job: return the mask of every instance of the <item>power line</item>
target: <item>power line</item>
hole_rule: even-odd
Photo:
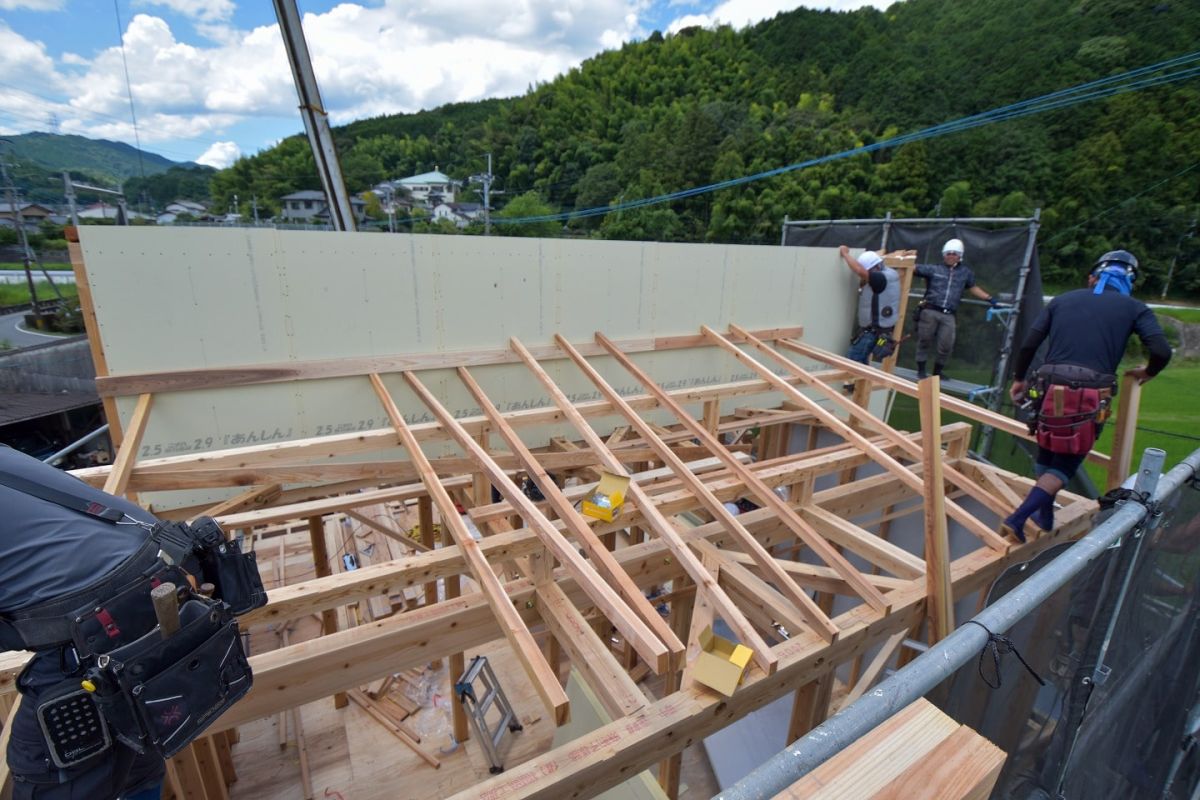
[[[1047,248],[1059,239],[1069,233],[1079,229],[1138,198],[1200,166],[1200,160],[1172,175],[1162,179],[1142,190],[1125,198],[1118,203],[1093,215],[1087,219],[1060,232],[1049,238],[1046,242]]]
[[[870,144],[757,173],[702,186],[631,201],[569,212],[496,220],[499,224],[518,224],[583,218],[664,203],[751,183],[813,166],[995,123],[1060,109],[1095,100],[1189,79],[1200,75],[1200,65],[1158,75],[1152,73],[1200,62],[1200,50],[1158,63],[1004,106]]]
[[[145,174],[137,122],[126,53],[123,40],[123,34],[124,30],[121,21],[119,10],[118,0],[113,0],[114,10],[117,25],[119,42],[130,109],[130,114],[138,157],[140,176],[144,180]]]

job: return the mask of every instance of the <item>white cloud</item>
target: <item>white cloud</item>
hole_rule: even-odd
[[[62,9],[66,0],[0,0],[0,10],[19,10],[42,11],[53,11]]]
[[[233,0],[136,0],[134,5],[138,7],[157,6],[165,7],[174,12],[199,22],[209,23],[226,21],[232,18],[235,8]]]
[[[196,159],[196,163],[211,166],[219,169],[229,166],[241,156],[241,150],[235,142],[229,141],[224,141],[215,143]]]

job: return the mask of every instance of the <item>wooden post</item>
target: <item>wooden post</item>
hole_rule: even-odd
[[[943,473],[943,456],[941,448],[940,379],[937,375],[919,381],[923,456],[926,581],[927,593],[927,609],[931,622],[931,638],[934,643],[948,636],[954,627],[952,590],[950,580],[949,549]]]
[[[454,738],[457,742],[462,743],[468,741],[470,737],[468,721],[465,710],[455,695],[451,702]],[[465,656],[463,652],[453,653],[449,658],[449,676],[450,688],[452,695],[454,685],[465,671]],[[458,574],[445,579],[446,597],[450,599],[461,596],[461,578]]]
[[[318,516],[308,517],[308,523],[311,545],[311,553],[314,564],[316,577],[326,577],[332,574],[330,566],[324,531],[323,517]],[[322,634],[326,635],[338,631],[336,610],[332,609],[325,609],[322,613]],[[334,695],[335,708],[339,709],[347,706],[349,702],[344,692],[340,692]]]
[[[1130,471],[1142,387],[1136,378],[1127,373],[1122,376],[1111,457],[1108,467],[1107,480],[1107,491],[1119,487]]]
[[[431,498],[427,495],[423,495],[417,500],[418,516],[418,522],[422,542],[430,551],[436,547]],[[424,584],[424,603],[428,606],[438,602],[438,585],[437,580]],[[430,662],[430,667],[435,670],[440,669],[443,661],[439,658]],[[455,680],[457,676],[452,676],[451,680]]]
[[[153,397],[150,393],[140,395],[130,422],[130,426],[124,441],[118,450],[112,469],[105,483],[104,491],[116,495],[124,494],[128,485],[131,472],[137,457],[137,451],[147,424]]]

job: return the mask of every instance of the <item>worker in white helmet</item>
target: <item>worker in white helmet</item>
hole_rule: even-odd
[[[970,291],[973,296],[994,306],[999,305],[991,294],[977,285],[973,271],[962,262],[965,247],[960,239],[951,238],[942,247],[943,264],[917,264],[914,274],[927,280],[926,290],[917,312],[917,379],[927,378],[926,366],[930,353],[935,355],[933,375],[941,375],[945,364],[952,353],[956,337],[956,314],[964,291]]]
[[[866,365],[873,359],[882,361],[896,348],[893,333],[900,304],[900,276],[894,269],[886,265],[881,254],[868,250],[852,259],[847,245],[840,245],[839,252],[844,262],[859,280],[859,294],[857,316],[858,329],[845,356]]]

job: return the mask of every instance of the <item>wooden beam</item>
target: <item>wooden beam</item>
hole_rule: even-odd
[[[903,630],[894,634],[884,642],[854,685],[840,702],[839,709],[844,709],[861,697],[874,683],[882,672],[887,663],[907,636],[909,632]]]
[[[308,519],[308,528],[311,545],[311,555],[314,565],[316,578],[329,577],[333,573],[329,563],[330,558],[326,542],[323,518],[314,516]],[[337,614],[333,608],[327,608],[321,612],[322,628],[322,634],[327,635],[338,632]],[[335,708],[345,708],[348,702],[345,692],[338,692],[334,697]]]
[[[472,574],[501,625],[501,629],[557,726],[565,723],[569,714],[569,703],[565,693],[523,621],[513,608],[504,589],[460,517],[449,494],[429,465],[426,457],[378,376],[374,376],[372,382],[380,399],[396,427],[404,446],[421,474],[423,484],[437,507],[442,520],[443,531],[449,531],[470,568]]]
[[[778,346],[836,367],[858,377],[866,378],[885,387],[914,398],[918,397],[917,385],[913,382],[886,373],[808,344],[791,339],[777,341]],[[945,397],[942,402],[946,410],[1025,440],[1035,441],[1023,423],[968,402],[951,397]],[[1093,450],[1088,456],[1088,460],[1101,465],[1108,465],[1110,458]]]
[[[251,507],[259,507],[268,505],[278,498],[282,492],[282,484],[274,483],[266,486],[252,488],[227,500],[220,502],[204,511],[200,516],[208,516],[215,517],[244,510]]]
[[[137,458],[137,452],[146,428],[152,403],[153,395],[146,393],[139,396],[123,441],[119,449],[111,471],[102,489],[109,494],[120,495],[124,494],[128,485],[131,470]]]
[[[406,730],[378,708],[377,704],[357,689],[352,689],[348,693],[350,699],[359,706],[386,730],[398,739],[423,760],[435,769],[440,768],[440,760],[420,745],[419,740],[414,739]]]
[[[430,549],[424,542],[415,539],[402,532],[395,530],[384,524],[353,509],[347,509],[343,512],[348,517],[382,534],[406,547],[416,550],[423,551]]]
[[[871,563],[901,578],[912,579],[925,575],[925,564],[921,559],[851,522],[816,505],[802,507],[801,513],[827,537],[840,546],[855,553]]]
[[[1130,473],[1137,421],[1139,414],[1142,385],[1134,376],[1127,372],[1122,376],[1111,457],[1107,471],[1107,491],[1119,487]]]
[[[642,617],[633,613],[621,596],[604,580],[530,500],[495,464],[486,453],[456,421],[451,414],[412,373],[404,372],[403,377],[419,398],[450,433],[459,445],[479,466],[490,481],[517,511],[542,542],[576,579],[596,605],[658,674],[667,668],[671,656],[665,645],[647,625]],[[601,558],[606,558],[605,566],[620,571],[604,548],[586,525],[550,479],[542,470],[539,485],[557,499],[555,509],[566,524],[578,537],[595,564]],[[460,376],[473,393],[478,389],[481,406],[495,412],[486,396],[465,370],[460,370]],[[509,428],[508,433],[513,437],[509,442],[520,455],[529,457],[531,469],[539,469],[521,440]],[[640,592],[635,591],[633,601],[648,605]]]
[[[657,675],[668,669],[670,660],[682,654],[684,647],[639,589],[622,569],[555,482],[541,466],[514,430],[501,416],[490,399],[468,371],[460,367],[458,374],[495,428],[521,462],[555,512],[591,560],[595,567],[620,595],[612,598],[598,588],[595,598],[598,606]],[[554,553],[568,567],[591,573],[574,548],[563,541],[553,525],[547,525],[546,535],[559,544]],[[512,501],[528,525],[542,516],[519,490]],[[630,608],[642,625],[627,619],[624,612]],[[560,548],[567,552],[559,556]]]
[[[954,630],[954,614],[949,579],[949,545],[943,476],[943,454],[938,437],[923,436],[923,474],[926,490],[924,494],[924,534],[927,598],[927,612],[931,620],[930,633],[933,645],[947,636]],[[921,431],[940,431],[940,378],[934,375],[919,382]]]
[[[695,583],[708,589],[714,604],[741,642],[753,651],[756,663],[770,675],[777,667],[778,663],[770,648],[723,590],[717,584],[715,579],[683,541],[678,533],[636,482],[630,481],[627,497],[636,504],[646,524],[663,542]],[[514,338],[509,341],[514,350],[547,391],[555,404],[601,458],[601,462],[613,475],[628,476],[627,472],[558,386],[551,379],[521,342]],[[565,346],[566,352],[593,380],[607,389],[602,391],[630,422],[639,418],[622,398],[613,391],[570,344],[558,337],[559,347]]]
[[[97,378],[97,392],[101,397],[124,396],[149,392],[171,392],[341,377],[358,377],[381,373],[512,363],[517,360],[508,348],[444,353],[423,353],[278,363],[241,367],[223,367],[178,371],[135,373]],[[622,345],[632,351],[655,351],[684,349],[705,346],[702,337],[694,335],[623,340]],[[801,336],[803,329],[798,326],[755,331],[760,338],[774,339]],[[553,359],[563,357],[553,346],[535,348],[538,358]],[[581,345],[592,356],[600,353],[592,347]]]
[[[675,415],[689,431],[743,481],[758,502],[779,514],[799,538],[853,587],[867,603],[880,612],[886,612],[887,602],[880,593],[864,580],[861,574],[807,524],[767,485],[724,448],[719,441],[666,394],[651,377],[639,368],[606,337],[597,332],[596,337],[606,351],[642,383],[643,387]],[[760,547],[714,495],[693,475],[686,471],[685,481],[710,513],[727,525],[740,541],[747,543],[747,552],[756,557],[756,563],[769,575],[782,594],[795,603],[810,624],[831,642],[837,635],[836,628],[809,597],[783,571],[775,560]],[[667,450],[666,456],[678,459]]]
[[[855,445],[861,447],[879,464],[902,480],[917,493],[923,493],[923,485],[908,469],[841,420],[789,384],[779,379],[768,369],[706,326],[705,331],[725,343],[720,345],[741,362],[749,366],[778,387],[788,396],[812,412],[833,431]],[[775,355],[786,368],[805,383],[836,404],[841,404],[902,448],[908,450],[914,446],[890,426],[851,403],[835,391],[795,364],[751,337],[749,341],[757,348]],[[954,502],[946,501],[946,508],[952,518],[987,545],[1000,552],[1004,552],[1012,545]],[[963,482],[961,488],[986,505],[995,503],[994,498],[956,471],[954,477]],[[919,460],[921,450],[917,449],[911,456]]]

